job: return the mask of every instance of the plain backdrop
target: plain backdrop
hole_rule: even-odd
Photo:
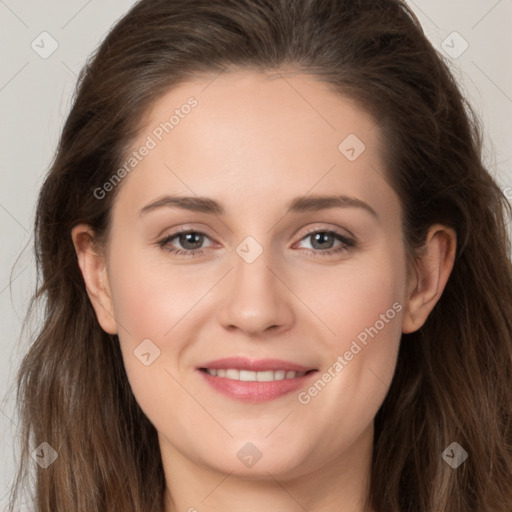
[[[98,45],[114,22],[134,4],[133,0],[111,0],[104,2],[97,0],[0,0],[0,97],[1,119],[0,225],[1,229],[0,258],[0,434],[0,509],[4,511],[18,453],[16,440],[19,430],[15,409],[14,383],[18,366],[27,347],[27,339],[20,339],[20,330],[29,299],[35,284],[35,271],[32,253],[33,236],[32,231],[34,211],[38,190],[53,158],[60,132],[69,109],[77,76],[87,57]],[[511,141],[512,97],[512,68],[509,55],[512,44],[512,0],[414,0],[409,3],[419,18],[429,39],[450,60],[453,71],[484,125],[486,164],[512,201]]]

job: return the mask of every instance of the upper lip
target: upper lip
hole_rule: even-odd
[[[228,357],[207,362],[199,366],[200,369],[235,369],[255,371],[264,371],[271,370],[275,371],[280,370],[303,372],[314,370],[316,369],[287,361],[275,359],[262,359],[256,360],[243,357]]]

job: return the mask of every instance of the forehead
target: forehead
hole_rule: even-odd
[[[181,143],[188,142],[204,149],[209,149],[206,143],[212,140],[229,144],[233,154],[235,146],[245,149],[253,140],[266,145],[261,149],[287,149],[290,143],[300,142],[307,145],[304,149],[316,147],[320,138],[337,153],[339,137],[356,133],[370,144],[379,136],[374,119],[349,98],[335,93],[330,86],[309,75],[303,74],[239,70],[222,73],[216,76],[207,75],[181,84],[157,100],[150,109],[144,132],[149,133],[174,117],[171,137]],[[179,114],[180,109],[189,110],[185,104],[191,97],[197,101],[197,106],[179,119],[173,113]],[[295,145],[289,157],[300,154],[301,146]],[[189,125],[193,130],[186,130]]]
[[[373,118],[350,99],[335,93],[328,86],[312,76],[303,74],[239,70],[200,77],[177,86],[158,99],[149,110],[138,138],[131,149],[137,152],[145,145],[151,148],[137,162],[122,188],[128,189],[122,193],[138,204],[160,193],[181,193],[214,196],[224,203],[238,207],[261,204],[265,200],[288,202],[289,198],[307,194],[337,191],[350,193],[370,202],[384,203],[392,193],[384,179],[385,173],[381,157],[379,128]]]

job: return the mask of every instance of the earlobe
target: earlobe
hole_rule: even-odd
[[[403,318],[402,333],[408,333],[416,331],[423,325],[441,296],[443,292],[454,265],[456,250],[456,234],[453,229],[440,225],[433,225],[428,232],[421,257],[416,262],[416,267],[409,280],[407,302]]]
[[[114,315],[112,299],[106,266],[106,261],[104,255],[100,253],[94,243],[94,238],[92,229],[87,225],[82,224],[76,226],[72,229],[71,234],[79,265],[84,281],[87,293],[95,311],[99,323],[103,330],[110,334],[117,334],[118,330]]]

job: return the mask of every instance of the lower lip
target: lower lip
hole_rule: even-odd
[[[210,386],[217,391],[233,399],[248,403],[258,403],[270,401],[276,399],[299,389],[305,385],[317,372],[315,371],[301,377],[270,381],[243,381],[213,376],[204,371],[199,370]]]

